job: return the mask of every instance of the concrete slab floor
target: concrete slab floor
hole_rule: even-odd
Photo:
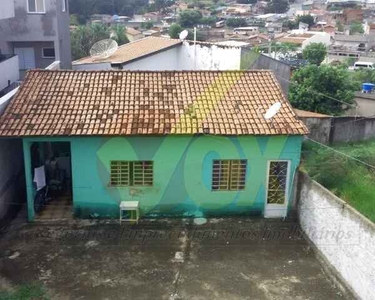
[[[137,225],[123,225],[84,221],[67,224],[27,224],[2,234],[0,238],[0,282],[6,282],[11,285],[30,283],[39,283],[44,285],[52,299],[166,299],[170,300],[185,299],[199,300],[206,299],[354,299],[348,292],[342,292],[332,284],[310,247],[300,234],[298,224],[289,222],[260,220],[237,218],[235,219],[209,219],[207,223],[200,225],[194,224],[193,220],[143,220]]]

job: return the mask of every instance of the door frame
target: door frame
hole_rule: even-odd
[[[36,63],[35,48],[33,47],[14,47],[13,52],[17,55],[19,56],[18,60],[19,59],[20,61],[20,55],[17,52],[16,54],[16,49],[21,49],[22,53],[22,55],[24,66],[25,68],[21,69],[21,64],[19,65],[19,69],[22,70],[35,69],[36,67]],[[25,49],[31,49],[33,53],[33,67],[31,68],[26,68],[25,60]]]
[[[291,160],[282,160],[272,159],[274,160],[269,160],[267,161],[266,184],[266,194],[264,208],[264,217],[267,218],[284,218],[286,217],[288,212],[289,196],[290,170],[291,172]],[[270,167],[271,162],[286,162],[288,163],[287,172],[286,184],[285,193],[284,204],[268,204],[269,181],[269,177]]]

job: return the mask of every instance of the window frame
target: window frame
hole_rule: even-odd
[[[125,188],[130,187],[143,187],[141,188],[153,187],[154,183],[154,161],[150,160],[139,160],[135,161],[125,160],[111,160],[110,162],[109,187],[121,188],[121,187]],[[128,184],[113,184],[112,181],[112,163],[114,162],[118,162],[116,163],[123,162],[128,163]],[[150,169],[146,175],[145,173],[145,169],[142,169],[142,180],[143,180],[142,184],[137,183],[137,184],[133,183],[136,181],[135,178],[135,167],[133,166],[137,163],[150,163],[151,167],[151,171]],[[150,179],[151,184],[145,184],[145,177],[151,177],[151,181]]]
[[[68,4],[67,1],[69,0],[62,0],[62,12],[67,12],[67,8]]]
[[[45,14],[46,12],[46,5],[45,0],[41,0],[43,3],[43,9],[42,11],[38,11],[37,8],[37,1],[39,0],[31,0],[32,1],[34,1],[35,5],[35,7],[36,11],[30,11],[29,2],[30,0],[28,0],[26,0],[27,4],[27,13],[30,14]]]
[[[213,159],[212,164],[212,170],[211,177],[212,175],[211,186],[211,191],[214,192],[236,192],[245,191],[246,187],[248,160],[246,159]],[[228,173],[228,177],[227,188],[223,189],[219,187],[221,186],[220,182],[218,182],[216,190],[214,187],[214,174],[215,162],[219,162],[221,164],[224,162],[229,162]],[[235,189],[232,188],[232,183],[233,179],[232,174],[233,174],[232,165],[235,162],[239,163],[240,167],[243,162],[245,163],[243,183],[242,188],[239,187],[239,183]],[[239,177],[238,182],[242,181]],[[238,171],[241,171],[241,167],[240,170]]]
[[[56,55],[55,48],[53,47],[43,47],[42,50],[42,58],[45,59],[56,59]],[[46,49],[53,49],[55,54],[52,58],[52,56],[45,56],[44,54],[44,50]]]
[[[266,185],[266,192],[265,205],[268,206],[272,205],[283,206],[288,206],[288,201],[289,187],[290,179],[291,161],[289,160],[268,160],[267,165],[267,170],[266,177],[267,175]],[[270,177],[270,173],[271,163],[273,162],[286,162],[287,164],[287,170],[285,186],[284,197],[284,201],[282,204],[274,203],[268,203],[268,197],[270,189],[269,190]]]

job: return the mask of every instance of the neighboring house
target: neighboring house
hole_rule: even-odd
[[[1,168],[0,177],[0,227],[17,213],[25,199],[23,159],[22,158],[22,141],[19,139],[0,139],[0,164]],[[0,116],[2,115],[11,96],[14,95],[14,91],[8,94],[8,90],[13,89],[12,85],[16,83],[19,79],[19,74],[18,59],[17,55],[9,54],[0,51]],[[3,1],[0,8],[0,23],[15,17],[14,1]]]
[[[358,22],[362,23],[364,18],[364,13],[362,9],[354,9],[350,8],[352,9],[345,9],[343,12],[344,24],[349,25],[354,22]]]
[[[370,35],[375,35],[375,23],[372,23],[368,24],[367,28],[367,32],[366,33]]]
[[[248,35],[254,35],[259,33],[259,27],[255,26],[249,26],[245,27],[242,27],[234,28],[233,31],[235,34]]]
[[[364,93],[360,92],[356,92],[354,100],[356,104],[356,108],[352,108],[345,112],[346,115],[351,116],[373,117],[375,116],[375,95],[373,94]]]
[[[247,41],[251,46],[255,46],[268,45],[270,42],[270,37],[266,36],[268,35],[261,34],[257,34],[257,35],[250,36]]]
[[[271,23],[266,23],[265,27],[266,27],[268,33],[277,34],[281,33],[283,28],[282,25],[282,23],[277,23],[273,22]]]
[[[106,14],[93,14],[90,19],[91,23],[98,23],[107,25],[111,23],[113,20],[113,16]]]
[[[146,217],[185,216],[218,216],[240,215],[274,217],[285,217],[292,206],[294,177],[299,164],[303,137],[308,131],[304,124],[298,119],[271,71],[98,71],[94,72],[33,70],[28,73],[25,82],[0,120],[0,137],[22,138],[24,151],[28,212],[29,221],[34,220],[34,198],[36,191],[33,179],[40,184],[43,173],[40,168],[49,159],[68,158],[65,165],[69,167],[70,175],[66,186],[71,186],[73,211],[76,217],[118,218],[120,201],[139,201],[141,215]],[[275,102],[281,102],[281,108],[272,120],[265,120],[264,115]],[[54,205],[47,205],[49,211],[61,209],[61,198],[54,198]],[[33,172],[37,168],[37,177]]]
[[[302,10],[306,11],[310,11],[313,7],[314,2],[312,1],[306,1],[304,2],[303,2],[301,6]]]
[[[228,17],[235,16],[249,16],[251,12],[251,4],[238,4],[234,6],[230,6],[226,7],[225,12],[224,10],[224,15]]]
[[[144,35],[146,37],[156,37],[161,35],[162,33],[158,30],[150,29],[148,30],[142,31],[142,35]]]
[[[308,137],[314,140],[324,144],[329,144],[332,127],[332,116],[313,112],[296,109],[294,110],[299,119],[304,122],[304,123],[310,131]]]
[[[300,32],[297,30],[281,38],[277,39],[277,41],[285,43],[292,43],[297,45],[302,49],[303,49],[307,46],[312,43],[322,43],[328,47],[331,43],[331,37],[329,33],[323,32],[306,31]]]
[[[325,32],[333,36],[335,35],[336,27],[336,26],[328,24],[323,24],[319,25],[319,24],[315,27],[310,28],[310,32],[311,31]]]
[[[54,0],[14,0],[14,13],[14,17],[2,20],[0,20],[0,49],[3,54],[18,54],[19,64],[20,71],[37,68],[45,68],[55,61],[60,61],[61,67],[66,69],[71,68],[71,60],[69,20],[68,4],[68,0],[62,0],[58,1]],[[1,10],[4,2],[12,2],[13,0],[2,0]]]
[[[19,66],[18,59],[17,55],[12,54],[6,52],[0,48],[0,74],[2,74],[0,77],[0,97],[7,93],[7,89],[11,88],[12,84],[18,81],[20,77],[19,70]],[[2,5],[0,11],[0,23],[5,20],[15,17],[14,1],[5,1]]]
[[[4,94],[6,94],[8,89],[20,79],[19,64],[18,58],[17,55],[8,54],[4,54],[6,55],[0,53],[0,97]]]
[[[351,9],[347,9],[336,11],[332,11],[328,14],[333,18],[331,19],[346,25],[350,25],[353,22],[358,22],[362,23],[364,18],[364,11],[361,9],[357,9],[349,8]]]
[[[255,60],[254,57],[254,52],[250,49],[242,49],[248,53],[251,59],[248,64],[250,65],[249,69],[254,70],[272,70],[275,76],[278,80],[281,87],[286,95],[288,95],[290,78],[291,78],[292,69],[292,65],[288,62],[279,60],[268,56],[264,54],[260,54]],[[243,61],[245,61],[246,55],[243,55]]]
[[[123,45],[110,57],[101,59],[95,59],[91,57],[86,57],[73,62],[73,69],[78,70],[105,70],[114,69],[137,70],[233,70],[239,70],[241,66],[241,47],[235,46],[228,46],[203,42],[198,42],[194,45],[192,41],[182,41],[178,39],[171,39],[159,37],[147,37],[142,39]]]
[[[342,35],[336,34],[334,37],[334,44],[332,45],[332,49],[351,51],[366,51],[370,48],[368,36],[366,35],[359,34],[355,35]]]
[[[4,0],[3,0],[1,5],[0,16],[0,20],[5,19],[12,18],[15,16],[14,1]]]
[[[126,28],[126,35],[130,42],[138,40],[144,37],[144,35],[139,31],[131,27],[127,27],[129,28]]]

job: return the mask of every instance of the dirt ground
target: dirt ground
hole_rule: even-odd
[[[42,284],[46,288],[51,299],[166,299],[170,300],[185,299],[228,299],[354,299],[346,292],[342,292],[332,284],[310,247],[303,238],[296,223],[235,218],[237,219],[210,219],[204,224],[204,220],[191,220],[143,220],[137,225],[122,225],[104,222],[79,221],[67,224],[38,223],[21,225],[0,235],[0,285],[3,289],[23,284],[36,283]]]

